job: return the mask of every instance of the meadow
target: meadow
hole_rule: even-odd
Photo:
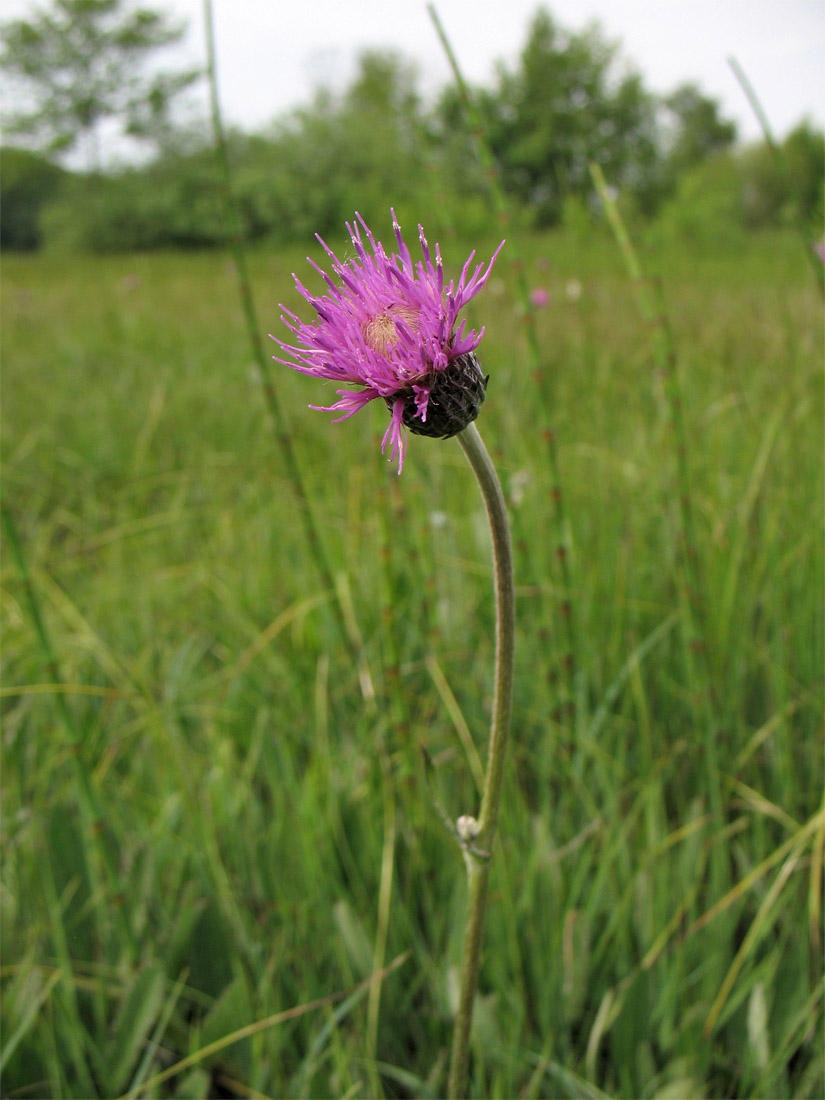
[[[3,691],[3,1095],[9,1097],[424,1097],[444,1094],[466,891],[460,852],[441,818],[475,811],[491,701],[493,604],[484,509],[457,443],[412,437],[401,478],[379,452],[386,411],[375,407],[342,425],[306,406],[333,400],[320,384],[274,365],[273,380],[304,486],[297,492],[272,427],[242,318],[231,259],[210,254],[4,257],[2,272],[3,499],[8,516],[2,561]],[[674,377],[663,377],[618,248],[606,233],[557,232],[519,239],[527,285],[548,290],[548,304],[525,317],[508,248],[468,317],[487,328],[479,356],[491,379],[478,426],[496,460],[511,513],[517,584],[517,656],[512,738],[496,847],[470,1070],[473,1097],[821,1097],[823,1081],[823,352],[822,299],[797,237],[777,231],[707,255],[676,246],[642,258],[659,275],[676,357]],[[249,257],[261,334],[279,329],[279,301],[301,312],[291,276],[321,251],[311,240],[305,248]],[[499,240],[440,242],[453,275],[472,246],[486,260]],[[320,574],[301,518],[313,514],[330,572]],[[542,369],[529,365],[528,325],[534,326]],[[372,216],[377,235],[389,236],[389,215]]]

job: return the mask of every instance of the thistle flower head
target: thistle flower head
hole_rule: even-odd
[[[281,319],[297,340],[292,344],[274,338],[288,358],[273,358],[303,373],[343,384],[333,405],[309,407],[340,413],[335,422],[346,419],[374,400],[383,399],[391,415],[382,444],[382,452],[389,446],[401,472],[406,448],[406,427],[415,433],[445,438],[458,433],[476,418],[487,385],[475,355],[485,329],[468,331],[463,320],[456,326],[459,312],[486,283],[503,241],[484,270],[483,262],[470,271],[475,252],[468,258],[457,281],[445,285],[441,252],[436,243],[434,262],[421,225],[418,229],[423,258],[414,264],[392,211],[398,253],[387,254],[359,214],[347,226],[356,256],[342,262],[318,236],[339,282],[309,259],[328,287],[327,293],[316,297],[294,276],[298,291],[317,312],[317,318],[308,324],[284,307]]]

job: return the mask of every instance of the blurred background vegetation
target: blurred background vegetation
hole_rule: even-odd
[[[596,160],[620,195],[623,215],[670,239],[726,248],[741,245],[745,232],[802,221],[816,236],[822,223],[825,137],[804,119],[781,142],[777,155],[766,143],[738,146],[735,126],[696,85],[686,84],[661,97],[648,90],[641,74],[627,70],[618,45],[594,25],[580,33],[563,29],[546,9],[537,10],[515,66],[500,66],[493,86],[471,89],[508,197],[525,227],[588,229],[598,207],[587,168]],[[198,74],[144,72],[144,63],[158,47],[175,40],[182,30],[118,0],[60,0],[53,23],[6,23],[2,62],[8,78],[26,88],[32,107],[10,119],[2,152],[2,248],[105,252],[218,247],[227,235],[220,181],[208,125],[176,124],[176,103]],[[460,235],[482,232],[489,221],[489,182],[463,118],[463,108],[455,88],[445,87],[433,102],[422,98],[414,64],[399,54],[364,53],[349,87],[318,89],[312,102],[276,120],[263,132],[234,131],[230,140],[244,239],[272,246],[337,232],[354,211],[383,211],[391,197],[401,216],[415,222],[426,212],[433,231],[454,230]],[[113,120],[143,144],[140,163],[119,164],[107,151],[102,128]],[[65,153],[84,148],[87,170],[66,170]],[[97,59],[98,79],[90,79],[90,56]]]

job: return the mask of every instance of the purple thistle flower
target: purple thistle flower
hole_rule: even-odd
[[[307,324],[281,304],[283,323],[297,336],[296,345],[273,338],[291,359],[273,358],[305,374],[357,387],[336,390],[339,400],[329,406],[309,407],[342,413],[334,422],[347,419],[375,399],[384,399],[390,412],[390,422],[382,442],[382,453],[390,443],[392,461],[397,455],[400,474],[406,449],[406,427],[413,432],[443,438],[459,433],[476,417],[487,385],[474,353],[485,331],[466,330],[465,320],[455,327],[459,312],[487,282],[503,240],[485,270],[482,262],[469,274],[474,251],[467,260],[456,285],[452,279],[445,288],[440,248],[436,243],[434,264],[421,225],[418,232],[424,260],[414,264],[392,209],[398,252],[388,256],[359,213],[348,229],[357,257],[342,263],[318,235],[341,285],[311,260],[307,260],[330,288],[322,297],[311,294],[294,274],[297,289],[319,316]],[[366,250],[362,230],[373,253]]]

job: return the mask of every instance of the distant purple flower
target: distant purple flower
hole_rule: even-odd
[[[391,443],[391,460],[397,457],[400,474],[406,449],[406,427],[416,433],[445,438],[458,433],[476,417],[487,385],[474,353],[485,331],[466,330],[464,320],[455,328],[458,314],[486,283],[502,244],[498,247],[485,271],[483,262],[467,277],[475,252],[467,259],[456,286],[452,280],[445,287],[441,254],[436,243],[434,265],[421,225],[418,232],[424,260],[413,263],[392,210],[398,252],[388,255],[357,212],[357,222],[346,224],[357,256],[342,263],[319,236],[341,285],[311,260],[307,261],[322,277],[330,290],[321,297],[311,294],[294,275],[298,290],[317,312],[317,319],[307,324],[283,306],[282,322],[298,337],[295,346],[273,337],[290,359],[273,358],[303,373],[360,388],[336,390],[340,400],[329,406],[309,407],[342,413],[334,422],[346,419],[374,400],[383,398],[392,416],[382,442],[382,451]],[[367,252],[361,230],[373,253]]]
[[[537,286],[530,292],[530,299],[531,305],[535,308],[544,308],[549,304],[550,298],[549,292],[545,287]]]
[[[813,248],[815,252],[823,263],[825,263],[825,240],[813,244]]]

